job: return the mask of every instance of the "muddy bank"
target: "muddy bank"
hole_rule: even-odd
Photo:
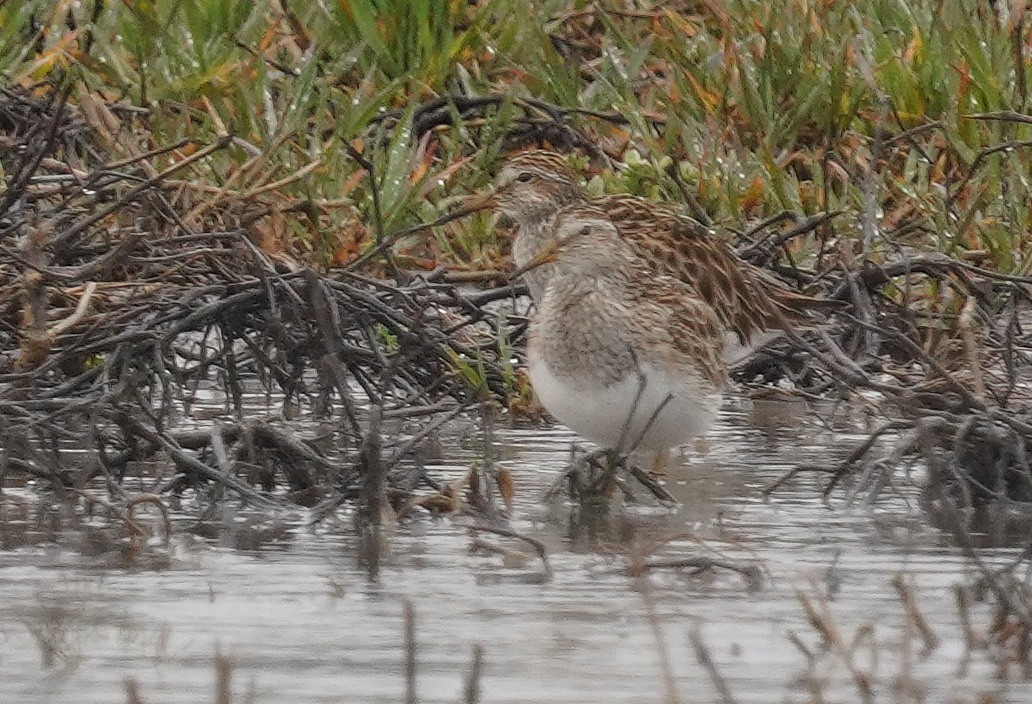
[[[427,271],[404,270],[393,255],[395,242],[439,225],[430,222],[387,233],[376,219],[374,246],[334,267],[322,267],[270,247],[261,234],[270,217],[318,217],[320,203],[279,203],[267,193],[212,193],[182,178],[192,165],[236,144],[230,134],[208,143],[155,144],[144,116],[115,103],[57,88],[33,94],[7,88],[0,99],[0,122],[9,138],[1,156],[10,179],[0,204],[3,231],[11,243],[1,272],[0,411],[4,425],[4,477],[34,477],[58,493],[101,481],[123,505],[117,490],[131,463],[166,461],[168,481],[157,487],[159,497],[215,485],[255,506],[355,505],[374,524],[385,506],[406,511],[420,485],[441,495],[418,506],[421,511],[455,504],[440,481],[401,460],[425,452],[438,427],[461,415],[491,419],[504,407],[519,419],[531,409],[529,389],[519,371],[526,307],[514,298],[521,289],[496,271],[459,277],[443,268]],[[962,511],[1032,503],[1032,475],[1028,461],[1032,431],[1026,383],[1030,356],[1022,324],[1028,279],[992,272],[957,259],[899,249],[895,259],[853,267],[827,247],[834,227],[846,238],[852,226],[831,213],[806,218],[790,213],[740,227],[736,235],[741,254],[807,291],[843,303],[827,324],[785,339],[736,370],[737,381],[753,388],[777,387],[799,401],[840,400],[868,405],[881,420],[843,462],[815,469],[829,474],[825,496],[850,475],[875,488],[916,462],[929,466],[942,503]],[[268,395],[282,396],[287,416],[303,404],[336,423],[344,454],[333,462],[289,431],[246,418],[241,405],[244,379],[257,378]],[[173,432],[177,408],[189,409],[195,389],[213,382],[230,400],[235,417],[188,434]],[[486,488],[506,486],[486,463],[464,503],[490,518],[505,509]],[[821,250],[807,268],[795,263],[786,247],[797,239],[817,237]],[[383,420],[404,418],[420,429],[400,437],[384,431]],[[941,289],[953,304],[930,307],[930,290]],[[351,149],[374,185],[378,176],[368,158]],[[115,124],[133,138],[112,139]]]

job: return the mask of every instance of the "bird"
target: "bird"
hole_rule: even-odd
[[[552,228],[555,217],[560,209],[568,205],[587,202],[589,197],[561,154],[545,150],[532,150],[513,156],[496,175],[494,190],[486,196],[470,199],[466,205],[469,210],[494,208],[514,222],[517,228],[512,247],[512,257],[516,267],[522,269],[554,239]],[[532,299],[537,301],[541,299],[552,268],[550,264],[541,264],[522,275]]]
[[[552,222],[553,240],[525,265],[529,268],[547,264],[552,270],[530,323],[526,365],[535,395],[550,414],[581,436],[622,456],[660,459],[670,450],[707,431],[716,418],[727,376],[723,353],[724,342],[723,325],[714,310],[689,286],[677,278],[656,272],[635,253],[602,208],[595,203],[578,203],[559,210]]]
[[[656,272],[671,276],[690,286],[698,297],[713,309],[726,333],[725,359],[733,365],[758,348],[800,323],[810,322],[809,309],[829,307],[826,302],[791,291],[762,269],[740,259],[727,243],[673,205],[624,194],[590,197],[560,153],[544,150],[532,150],[515,155],[500,169],[491,194],[468,201],[471,208],[495,207],[518,226],[511,253],[517,268],[522,268],[555,237],[555,219],[560,210],[573,204],[591,204],[601,209],[633,252]],[[540,301],[554,266],[545,263],[523,275],[532,299]]]

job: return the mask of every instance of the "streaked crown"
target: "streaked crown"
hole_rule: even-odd
[[[636,258],[622,238],[617,227],[607,215],[604,209],[589,203],[566,206],[558,214],[555,223],[555,234],[559,249],[559,258],[567,272],[587,273],[600,268],[618,269]]]
[[[586,196],[574,172],[560,153],[543,150],[534,150],[519,154],[508,161],[499,173],[496,182],[495,196],[500,210],[521,224],[550,217],[565,205],[585,200]]]
[[[603,208],[591,203],[583,203],[568,206],[560,210],[556,218],[555,227],[556,237],[559,242],[572,242],[576,239],[587,237],[595,233],[601,233],[618,237],[618,231]]]

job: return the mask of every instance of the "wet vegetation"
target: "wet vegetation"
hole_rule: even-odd
[[[7,549],[74,532],[79,550],[123,565],[162,566],[149,546],[170,539],[170,514],[186,496],[206,511],[239,499],[253,511],[235,528],[235,545],[248,550],[279,538],[282,512],[310,509],[315,522],[342,508],[353,513],[369,573],[378,569],[384,522],[416,514],[467,513],[480,522],[478,531],[529,544],[551,578],[545,547],[504,527],[514,479],[493,464],[490,443],[462,481],[448,483],[426,468],[440,430],[461,416],[486,426],[538,416],[519,365],[527,312],[507,259],[508,231],[483,214],[459,218],[458,200],[488,187],[499,156],[525,146],[548,146],[569,153],[593,192],[628,192],[676,202],[734,243],[743,258],[770,269],[803,292],[843,302],[827,325],[782,339],[735,370],[735,379],[756,396],[780,395],[822,404],[829,426],[861,407],[869,418],[868,439],[826,465],[794,467],[769,493],[809,472],[827,475],[823,494],[873,502],[920,467],[927,513],[969,555],[1000,610],[987,635],[1002,663],[1029,662],[1032,607],[1016,566],[996,571],[978,561],[978,540],[1026,541],[1032,510],[1032,341],[1027,330],[1032,274],[1032,122],[1028,73],[1032,39],[1023,5],[975,1],[779,2],[541,2],[522,15],[503,0],[292,2],[209,0],[134,2],[25,0],[0,6],[0,487],[32,486],[40,504],[0,496],[0,538]],[[815,668],[828,656],[852,666],[852,651],[824,604],[800,593],[800,602],[823,642],[823,655],[800,646]],[[635,563],[641,572],[665,567],[754,574],[746,563],[714,560],[691,564]],[[184,424],[199,397],[224,393],[225,413],[218,421]],[[256,390],[275,400],[281,417],[254,419],[242,399]],[[912,607],[914,646],[934,649],[933,637]],[[663,497],[662,487],[642,472],[646,492],[623,485],[626,498]],[[291,428],[299,414],[320,420],[321,438]],[[905,604],[916,600],[903,579],[896,588]],[[141,511],[156,516],[153,532],[136,517]],[[857,670],[860,701],[871,694]]]

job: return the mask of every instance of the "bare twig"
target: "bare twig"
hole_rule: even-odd
[[[468,673],[465,680],[464,693],[463,700],[464,704],[476,704],[480,701],[481,689],[481,682],[483,666],[483,656],[484,650],[482,645],[478,643],[472,647],[472,655]]]
[[[706,671],[724,704],[736,704],[737,701],[733,695],[727,681],[719,671],[713,659],[710,651],[703,640],[700,627],[696,624],[689,629],[688,636],[696,655],[698,661]]]
[[[417,691],[417,661],[418,651],[416,637],[416,624],[414,607],[411,601],[406,599],[404,603],[405,663],[406,704],[417,704],[418,700]]]
[[[552,571],[548,559],[547,548],[542,542],[532,537],[507,528],[480,524],[470,527],[473,532],[485,532],[494,534],[519,540],[528,544],[534,549],[541,561],[546,579],[551,579],[552,575]]]
[[[902,574],[898,573],[891,578],[891,584],[896,591],[904,607],[908,621],[914,624],[924,643],[924,655],[928,655],[939,646],[940,640],[921,613],[919,609],[912,585],[905,580]]]

